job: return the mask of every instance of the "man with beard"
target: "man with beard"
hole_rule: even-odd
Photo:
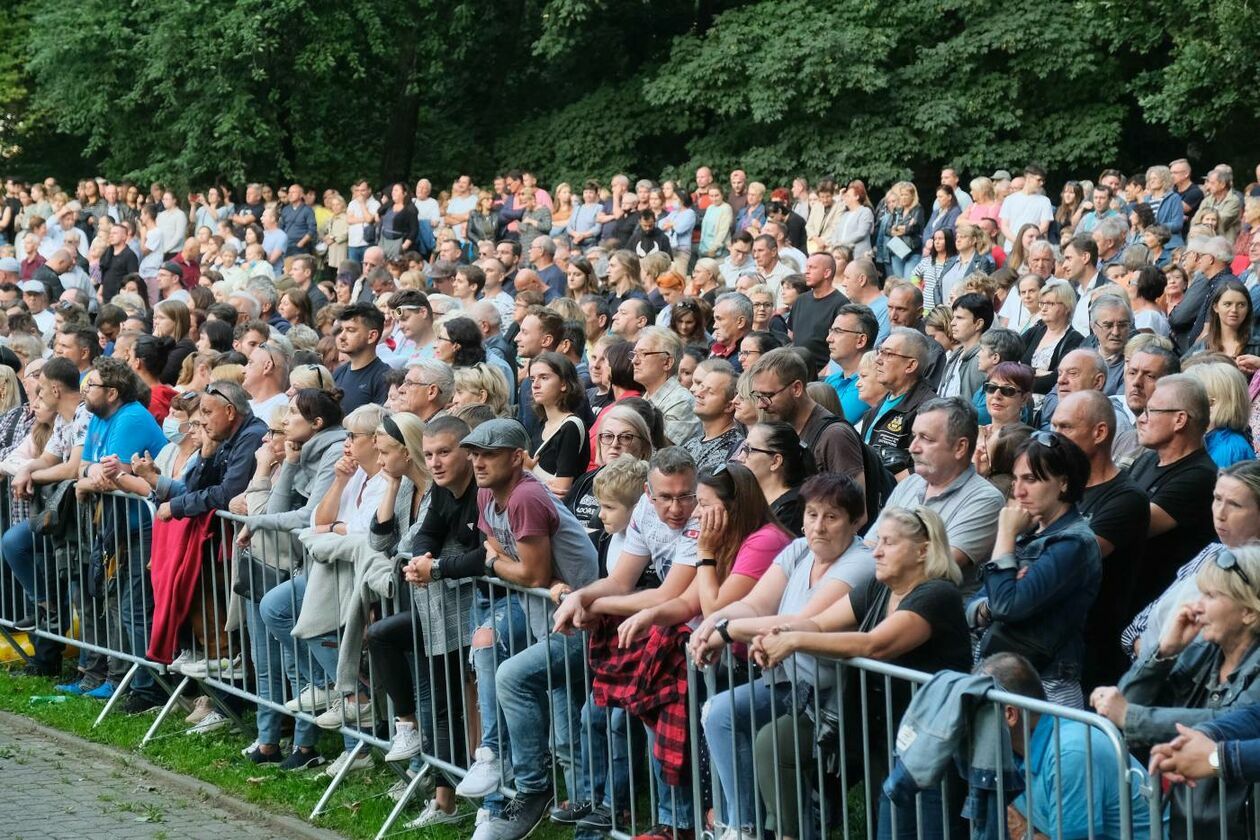
[[[348,361],[337,367],[333,374],[335,383],[343,390],[342,405],[344,413],[348,414],[360,406],[371,403],[383,405],[388,395],[386,376],[391,368],[377,356],[376,348],[384,328],[384,315],[374,306],[367,304],[356,304],[346,308],[338,320],[335,332],[338,351],[346,356]]]

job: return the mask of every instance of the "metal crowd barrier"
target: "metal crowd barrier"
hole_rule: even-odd
[[[30,553],[6,492],[0,582],[0,635],[15,648],[18,619],[34,609],[37,653],[75,645],[83,668],[107,671],[119,679],[118,689],[102,711],[98,724],[137,679],[152,679],[169,698],[140,742],[146,745],[193,690],[199,691],[244,734],[251,731],[244,714],[253,705],[257,725],[275,733],[286,719],[303,732],[337,731],[351,757],[328,783],[309,819],[322,814],[358,759],[389,750],[397,731],[395,702],[385,685],[397,685],[397,662],[406,662],[422,747],[410,777],[405,762],[388,763],[399,778],[396,804],[376,836],[385,837],[411,801],[436,781],[451,787],[463,778],[493,714],[500,738],[497,754],[503,797],[514,794],[508,732],[501,703],[480,702],[478,673],[496,675],[502,662],[539,640],[529,629],[551,624],[549,593],[485,578],[413,588],[402,580],[395,557],[388,596],[354,586],[352,564],[314,559],[291,532],[254,530],[246,547],[237,544],[244,518],[220,511],[203,546],[201,572],[188,625],[181,631],[188,654],[172,667],[145,658],[154,598],[149,573],[153,506],[139,497],[105,493],[70,507],[73,519],[57,534],[30,535]],[[661,812],[702,831],[711,823],[798,838],[908,836],[895,809],[880,826],[880,787],[894,760],[899,715],[929,675],[871,660],[818,660],[833,689],[819,692],[791,669],[788,693],[772,695],[760,711],[732,709],[726,744],[706,741],[721,696],[765,684],[758,669],[728,654],[714,667],[687,669],[687,754],[682,785],[663,787],[653,770],[652,733],[637,717],[591,703],[592,665],[585,636],[581,656],[556,663],[546,646],[549,773],[556,801],[592,799],[608,809],[614,838],[629,838],[658,822]],[[1117,770],[1116,790],[1127,791],[1132,777],[1128,747],[1118,729],[1098,715],[991,690],[986,701],[1018,710],[1022,737],[1027,743],[1036,714],[1053,719],[1053,754],[1059,757],[1061,727],[1069,721],[1100,733]],[[1165,795],[1156,778],[1144,788],[1153,827],[1173,802],[1170,836],[1237,836],[1241,824],[1260,837],[1260,819],[1253,813],[1194,814],[1192,805],[1176,805],[1184,787]],[[912,837],[938,824],[940,837],[957,837],[970,829],[957,818],[961,779],[918,796]],[[314,606],[324,617],[321,632],[301,638],[281,632],[303,617],[304,597],[294,583],[322,565],[324,600]],[[1111,803],[1094,802],[1092,739],[1086,739],[1086,812],[1091,827],[1100,808],[1117,809],[1121,840],[1136,838],[1128,796]],[[330,722],[320,687],[337,696],[338,671],[344,692],[363,694],[376,715],[343,712]],[[495,642],[487,647],[476,631],[474,617],[495,625]],[[1024,766],[1026,810],[1035,805],[1030,767]],[[733,775],[720,764],[716,753],[735,758]],[[1060,779],[1054,807],[1061,818],[1065,804]],[[997,791],[997,814],[1006,813],[1005,795]],[[378,635],[391,618],[395,623],[388,639]]]

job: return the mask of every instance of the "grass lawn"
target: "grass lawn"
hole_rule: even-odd
[[[241,756],[239,751],[252,741],[254,732],[243,733],[227,728],[202,736],[184,736],[183,712],[172,713],[156,737],[140,752],[137,746],[155,717],[151,714],[131,717],[115,712],[97,728],[91,727],[102,706],[98,701],[75,697],[62,704],[30,705],[30,696],[52,694],[53,680],[25,677],[0,669],[0,709],[34,719],[43,724],[92,741],[143,754],[145,758],[166,769],[211,783],[230,795],[277,812],[307,818],[330,780],[316,772],[286,774],[269,767],[257,767]],[[394,804],[385,793],[398,776],[382,764],[378,754],[376,769],[351,775],[338,790],[326,810],[313,824],[355,838],[374,838]],[[472,802],[461,802],[470,815],[463,823],[405,834],[452,840],[469,837],[472,832]],[[320,743],[321,752],[331,760],[341,751],[340,734],[326,733]],[[572,832],[544,823],[532,837],[550,840],[572,836]],[[413,800],[405,818],[414,817],[423,805]],[[404,819],[400,819],[391,833],[400,833]]]

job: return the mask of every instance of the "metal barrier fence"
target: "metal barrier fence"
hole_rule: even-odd
[[[540,768],[557,801],[592,802],[604,819],[602,829],[578,829],[578,836],[630,837],[661,821],[685,829],[716,826],[722,840],[750,837],[958,837],[977,829],[958,817],[966,787],[956,777],[918,795],[910,812],[892,807],[879,790],[897,754],[897,722],[928,675],[872,660],[819,660],[818,676],[807,679],[791,668],[773,691],[759,669],[728,653],[715,668],[686,667],[686,734],[679,780],[671,785],[659,747],[660,732],[617,706],[602,707],[591,700],[599,664],[589,654],[591,638],[559,639],[547,633],[553,608],[548,592],[484,578],[411,587],[401,579],[398,554],[353,553],[363,539],[302,540],[286,530],[242,530],[248,519],[221,511],[182,545],[191,594],[183,622],[171,628],[166,611],[155,613],[154,568],[168,587],[171,557],[152,557],[154,506],[137,497],[114,493],[39,508],[33,531],[6,492],[0,585],[0,635],[19,651],[14,632],[24,629],[35,641],[34,663],[59,663],[64,645],[77,646],[81,671],[117,680],[119,686],[96,722],[111,713],[127,688],[163,695],[161,708],[140,744],[147,744],[194,690],[243,732],[251,731],[243,715],[252,705],[260,743],[279,745],[286,720],[293,724],[292,745],[313,746],[320,731],[337,731],[346,749],[309,818],[322,814],[349,773],[399,744],[409,725],[422,736],[410,776],[407,762],[393,760],[395,806],[376,836],[388,835],[416,795],[438,786],[450,801],[471,767],[490,779],[483,805],[497,807],[515,793],[515,773],[526,772],[536,784]],[[1086,836],[1163,836],[1163,815],[1172,804],[1171,836],[1260,834],[1248,800],[1222,784],[1211,814],[1177,787],[1170,797],[1132,765],[1122,733],[1100,716],[992,690],[984,698],[1000,714],[1013,709],[1012,737],[1025,745],[1048,719],[1049,762],[1058,767],[1083,742],[1083,803],[1072,799],[1082,780],[1057,777],[1046,804],[1032,762],[1023,762],[1022,812],[1052,815],[1036,829],[1050,837],[1071,836],[1069,814],[1083,815]],[[154,625],[174,634],[184,654],[169,665],[147,657]],[[999,786],[991,804],[1000,826],[987,836],[1006,836],[1007,795]],[[524,702],[548,731],[518,728]],[[1121,793],[1142,783],[1146,813]],[[570,809],[566,819],[590,818],[589,809]],[[538,755],[538,767],[519,759]]]

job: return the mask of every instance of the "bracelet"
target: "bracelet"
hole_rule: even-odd
[[[716,567],[717,563],[716,559],[712,558],[703,558],[697,561],[697,567]]]

